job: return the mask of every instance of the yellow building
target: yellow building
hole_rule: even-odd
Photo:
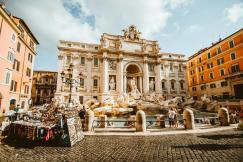
[[[211,46],[203,49],[198,52],[189,58],[187,65],[188,81],[189,91],[190,95],[194,97],[194,99],[199,99],[202,95],[206,94],[214,99],[226,99],[230,98],[243,99],[243,29],[240,30],[227,37],[224,39],[212,44]]]
[[[33,105],[41,105],[46,103],[50,103],[52,98],[54,97],[54,94],[56,90],[57,80],[57,72],[45,71],[34,71],[33,76],[33,78],[31,96],[33,103]]]

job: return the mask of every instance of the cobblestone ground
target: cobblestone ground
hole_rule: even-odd
[[[33,146],[19,146],[16,144],[6,144],[2,143],[0,146],[0,161],[16,161],[20,162],[35,161],[47,161],[51,162],[56,161],[60,162],[63,161],[118,161],[136,161],[140,162],[145,161],[149,161],[153,162],[158,161],[216,161],[234,162],[243,161],[243,131],[226,131],[203,134],[192,134],[161,136],[106,136],[86,136],[86,138],[71,148],[65,147]]]

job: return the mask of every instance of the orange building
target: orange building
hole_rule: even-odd
[[[194,97],[194,99],[199,99],[202,95],[206,94],[213,99],[219,99],[234,98],[243,99],[243,28],[233,34],[222,40],[220,39],[217,43],[213,43],[210,47],[205,48],[201,50],[189,58],[187,65],[188,81],[189,91],[190,95]]]
[[[13,16],[6,10],[4,5],[0,3],[0,66],[0,115],[10,109],[13,109],[18,103],[23,108],[28,109],[28,102],[31,98],[31,90],[33,71],[33,67],[35,59],[36,53],[36,45],[39,44],[37,40],[23,20],[17,17]]]

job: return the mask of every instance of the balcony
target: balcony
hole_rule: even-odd
[[[184,73],[182,72],[178,72],[178,77],[185,77]]]
[[[170,72],[169,75],[169,77],[175,77],[175,73],[174,72]]]

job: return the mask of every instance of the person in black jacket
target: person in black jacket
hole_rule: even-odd
[[[79,113],[79,116],[81,120],[82,126],[83,131],[84,131],[85,117],[86,112],[84,108],[82,108]]]

